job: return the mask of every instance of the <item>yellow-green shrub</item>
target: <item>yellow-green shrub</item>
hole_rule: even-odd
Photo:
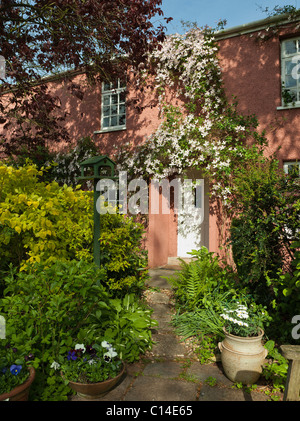
[[[1,255],[0,270],[6,271],[11,263],[22,270],[26,270],[32,263],[42,263],[48,267],[57,260],[63,261],[82,260],[93,261],[93,193],[81,190],[79,186],[74,189],[65,185],[61,187],[55,181],[48,184],[40,181],[42,174],[35,166],[29,164],[15,169],[0,162],[0,251]],[[143,227],[132,219],[119,214],[102,214],[101,219],[101,249],[102,263],[108,274],[108,284],[111,289],[127,291],[140,284],[143,279],[141,269],[147,266],[146,253],[140,249],[143,232]]]
[[[2,269],[6,269],[7,264],[12,263],[24,271],[29,263],[42,262],[48,265],[57,260],[68,260],[84,258],[91,261],[92,225],[92,200],[91,193],[65,186],[61,187],[55,182],[48,184],[39,181],[39,176],[43,175],[34,165],[26,165],[17,169],[1,163],[0,168],[0,250],[2,258],[0,264]]]

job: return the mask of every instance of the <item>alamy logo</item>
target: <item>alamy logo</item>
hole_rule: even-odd
[[[1,54],[0,57],[0,79],[5,79],[6,75],[6,68],[5,59]]]
[[[300,339],[300,315],[295,315],[292,320],[292,324],[296,324],[296,325],[292,330],[292,338],[296,340]]]
[[[300,76],[300,55],[296,55],[296,56],[292,58],[292,63],[296,65],[294,66],[293,67],[292,72],[291,72],[293,79],[298,80],[299,80]]]
[[[5,339],[6,337],[5,327],[6,327],[5,319],[4,317],[0,315],[0,339]]]
[[[130,213],[131,214],[160,214],[170,214],[171,211],[175,214],[189,213],[195,215],[203,221],[204,217],[204,179],[193,180],[176,178],[171,181],[167,179],[159,180],[152,180],[150,185],[141,178],[131,180],[128,184],[127,172],[120,172],[118,182],[110,179],[103,179],[98,182],[95,190],[101,193],[96,205],[97,210],[100,214],[111,213],[116,213],[116,207],[119,206],[119,213],[124,214]]]

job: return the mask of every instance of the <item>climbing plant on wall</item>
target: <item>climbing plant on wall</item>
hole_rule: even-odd
[[[135,176],[159,179],[181,174],[188,168],[202,169],[204,175],[212,182],[211,191],[215,196],[221,198],[225,205],[230,206],[230,198],[234,191],[233,179],[235,171],[245,160],[261,155],[267,139],[256,131],[258,125],[256,117],[239,115],[236,103],[229,103],[226,97],[222,81],[222,73],[218,58],[218,46],[213,29],[192,27],[185,35],[176,34],[167,37],[163,43],[149,55],[147,70],[142,70],[139,81],[140,86],[152,80],[156,90],[161,116],[161,123],[157,130],[140,146],[133,148],[129,143],[121,149],[117,158],[121,168]]]

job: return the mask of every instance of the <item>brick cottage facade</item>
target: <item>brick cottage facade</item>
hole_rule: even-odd
[[[280,147],[277,157],[286,171],[300,158],[300,142],[299,138],[300,120],[300,81],[295,72],[300,61],[300,30],[297,26],[297,22],[291,22],[284,15],[221,31],[216,36],[219,46],[219,56],[226,96],[237,98],[239,112],[246,115],[255,114],[259,122],[258,132],[265,131],[270,145],[265,153],[272,154]],[[113,158],[116,146],[131,142],[136,145],[141,143],[157,129],[160,123],[159,111],[156,99],[150,87],[142,92],[131,89],[130,79],[134,77],[129,74],[126,101],[124,94],[124,86],[119,81],[114,85],[105,83],[87,88],[82,101],[70,96],[67,89],[68,81],[48,80],[54,92],[60,95],[63,107],[69,114],[65,124],[74,142],[81,137],[91,136],[99,148],[99,154],[107,154]],[[173,214],[172,209],[169,214],[149,214],[147,237],[147,245],[150,268],[165,265],[174,258],[187,257],[190,250],[204,244],[212,252],[219,252],[220,240],[216,214],[211,211],[208,196],[204,195],[202,206],[204,213],[204,219],[199,229],[201,231],[200,244],[196,244],[192,234],[186,238],[180,232],[181,216]],[[79,73],[73,77],[82,86],[85,82],[84,75]],[[190,171],[190,178],[201,178],[201,173]],[[205,181],[205,194],[209,189]],[[141,108],[136,107],[136,98]]]

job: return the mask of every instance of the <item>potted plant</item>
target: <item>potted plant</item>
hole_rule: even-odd
[[[226,375],[231,381],[250,385],[256,382],[259,378],[262,371],[262,367],[268,352],[264,347],[262,339],[264,335],[263,324],[263,320],[266,320],[268,316],[266,312],[262,311],[254,304],[248,308],[247,306],[238,302],[232,302],[228,307],[223,309],[223,313],[220,315],[225,324],[223,328],[224,334],[224,340],[218,344],[221,354],[221,360],[224,371]]]
[[[35,377],[35,370],[32,366],[28,365],[33,357],[31,354],[28,356],[23,356],[21,352],[16,348],[9,345],[1,346],[0,363],[0,401],[27,401],[28,399],[30,387]]]
[[[112,389],[122,378],[125,371],[125,366],[123,362],[119,357],[116,351],[108,341],[103,341],[99,344],[96,343],[92,345],[76,344],[74,349],[69,350],[67,354],[64,358],[60,358],[58,362],[54,361],[50,367],[60,371],[63,378],[70,388],[77,392],[78,395],[87,399],[96,399],[102,396]]]

